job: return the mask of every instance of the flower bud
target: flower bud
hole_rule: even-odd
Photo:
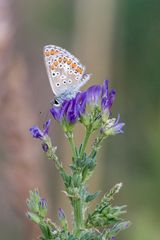
[[[45,217],[47,213],[48,209],[47,208],[47,204],[46,200],[47,199],[41,198],[39,202],[39,215],[43,217]]]

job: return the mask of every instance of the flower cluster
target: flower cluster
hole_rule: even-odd
[[[116,121],[115,117],[114,119],[109,119],[110,115],[110,110],[115,99],[116,93],[114,89],[109,90],[108,84],[108,80],[105,80],[102,86],[100,85],[94,85],[90,87],[85,91],[81,92],[78,92],[74,99],[66,100],[64,101],[61,106],[55,106],[49,111],[53,114],[54,119],[61,123],[62,126],[66,125],[72,126],[79,121],[87,127],[92,124],[94,130],[100,127],[102,133],[108,135],[113,135],[124,132],[122,130],[124,123],[119,123],[119,115]]]
[[[53,116],[57,121],[61,122],[64,120],[71,124],[73,124],[77,122],[80,118],[86,114],[87,106],[89,106],[93,109],[94,107],[98,107],[102,110],[100,111],[103,112],[109,111],[114,101],[116,92],[113,88],[110,92],[108,86],[108,82],[109,81],[105,80],[102,86],[98,85],[96,85],[89,87],[87,91],[77,93],[76,97],[70,100],[65,100],[60,107],[55,106],[50,110]]]
[[[29,130],[34,138],[37,138],[42,140],[44,139],[46,135],[48,135],[50,123],[51,123],[51,120],[48,120],[48,121],[44,123],[43,127],[43,131],[40,130],[38,126],[34,126],[29,129]]]
[[[48,147],[50,140],[48,136],[49,128],[51,121],[52,120],[49,120],[45,122],[43,126],[43,131],[39,129],[39,127],[38,126],[34,126],[29,129],[29,130],[33,137],[41,140],[42,142],[42,147],[44,152],[47,152],[48,151]]]
[[[64,131],[68,134],[72,129],[77,122],[81,122],[86,128],[91,128],[90,130],[91,134],[95,129],[100,129],[100,134],[106,137],[107,136],[115,135],[123,132],[122,128],[123,130],[124,123],[119,122],[120,118],[119,114],[117,119],[113,118],[110,118],[111,114],[111,108],[115,99],[116,93],[114,89],[109,90],[108,84],[109,82],[108,80],[104,80],[103,85],[94,85],[90,87],[85,91],[77,93],[75,97],[69,100],[65,100],[60,106],[53,106],[50,111],[55,120],[57,120],[62,126]],[[43,131],[38,128],[36,125],[29,129],[33,137],[41,140],[43,149],[46,153],[48,150],[48,142],[49,138],[48,136],[49,126],[52,120],[48,120],[43,127]]]
[[[26,202],[27,202],[27,204],[29,211],[27,212],[27,216],[33,221],[37,223],[39,223],[41,220],[42,217],[43,219],[46,215],[48,210],[47,208],[47,204],[46,199],[40,197],[38,189],[33,190],[35,191],[30,191],[29,193],[29,197]]]
[[[79,119],[82,114],[84,114],[86,106],[86,93],[84,92],[80,93],[78,93],[75,98],[74,98],[70,100],[65,100],[60,107],[54,107],[50,110],[53,116],[57,121],[62,122],[62,120],[64,120],[69,123],[72,124],[73,124]]]

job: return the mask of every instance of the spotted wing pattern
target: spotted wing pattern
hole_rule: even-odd
[[[48,45],[44,47],[44,57],[48,75],[51,87],[54,93],[58,97],[62,95],[66,92],[70,93],[70,92],[75,90],[78,91],[81,86],[88,80],[86,75],[88,75],[89,74],[84,74],[85,72],[85,67],[81,64],[79,60],[66,50],[54,45]]]

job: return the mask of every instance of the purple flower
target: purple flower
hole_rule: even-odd
[[[42,144],[42,148],[44,152],[47,152],[49,148],[48,142],[47,139],[49,138],[46,138],[46,135],[48,135],[49,128],[51,121],[52,120],[50,120],[46,121],[43,125],[43,131],[39,129],[39,127],[38,126],[34,126],[31,128],[29,130],[33,137],[41,140],[42,141],[41,146]]]
[[[72,98],[74,99],[71,99],[68,105],[67,111],[65,113],[66,116],[65,117],[67,122],[72,123],[70,124],[74,124],[76,121],[78,117],[78,109],[76,104],[77,104],[76,98]]]
[[[43,209],[47,207],[47,204],[46,199],[42,198],[41,198],[39,202],[39,206]]]
[[[108,95],[109,88],[108,87],[109,81],[108,80],[104,80],[102,87],[102,98],[105,97],[109,96]]]
[[[113,118],[112,119],[108,119],[105,125],[105,126],[102,127],[101,132],[102,133],[103,133],[108,136],[113,135],[120,134],[118,133],[123,133],[123,129],[122,129],[125,124],[126,123],[119,123],[120,117],[119,113],[117,119]]]
[[[29,130],[34,138],[37,138],[42,139],[43,137],[43,133],[37,126],[33,126],[33,127],[29,129]]]
[[[43,142],[42,144],[42,148],[44,152],[47,152],[49,148],[48,145],[48,144]]]
[[[62,117],[61,119],[61,107],[52,107],[54,108],[50,109],[50,111],[55,120],[60,121],[61,121]]]
[[[49,127],[49,126],[51,122],[51,120],[48,120],[48,121],[44,123],[43,127],[43,131],[40,130],[38,126],[34,126],[29,129],[30,132],[34,138],[40,138],[38,139],[44,140],[42,139],[46,136],[44,135],[48,135]]]
[[[101,105],[102,111],[110,110],[115,99],[116,92],[113,88],[109,93],[108,84],[108,80],[105,80],[102,87],[102,94]]]
[[[90,105],[97,105],[101,95],[101,92],[102,90],[100,85],[95,85],[93,86],[92,86],[89,88],[88,89],[86,92],[87,92],[87,103]]]
[[[85,113],[87,101],[87,93],[85,92],[79,92],[76,96],[76,100],[77,112],[79,116],[80,118],[81,116],[81,115]]]
[[[38,205],[39,203],[39,214],[41,217],[45,217],[47,213],[47,203],[45,198],[40,198]]]
[[[57,121],[62,122],[62,120],[64,120],[70,124],[72,124],[76,123],[76,122],[85,111],[86,105],[86,93],[84,92],[80,93],[77,93],[76,97],[69,100],[65,100],[60,107],[58,107],[54,106],[50,111],[52,115]]]
[[[123,133],[123,130],[122,129],[125,124],[126,123],[119,123],[120,118],[120,114],[118,114],[118,118],[117,119],[114,123],[112,127],[113,135],[121,133]]]
[[[56,120],[60,122],[61,122],[64,116],[64,115],[66,112],[69,106],[71,100],[65,100],[62,104],[61,106],[56,107],[56,106],[51,109],[50,110],[51,113],[55,119]]]
[[[43,127],[44,131],[43,130],[43,135],[48,135],[50,123],[51,123],[51,120],[50,119],[44,123]]]
[[[75,97],[69,100],[65,100],[61,105],[62,106],[54,106],[50,111],[55,120],[59,121],[61,123],[66,122],[72,125],[76,123],[79,119],[80,120],[82,116],[86,114],[87,108],[87,106],[91,106],[91,114],[94,108],[98,106],[99,108],[98,118],[100,114],[100,111],[102,116],[107,110],[110,111],[110,109],[114,101],[115,97],[115,90],[113,89],[109,92],[108,85],[108,80],[105,80],[102,86],[98,85],[94,85],[88,88],[86,91],[82,92],[78,92]]]
[[[62,208],[59,208],[58,211],[58,218],[61,220],[65,219],[65,214]]]

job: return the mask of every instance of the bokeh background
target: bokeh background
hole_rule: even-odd
[[[126,231],[118,236],[118,240],[160,240],[160,234],[160,142],[160,50],[160,0],[154,0],[47,0],[43,1],[35,0],[22,1],[18,0],[0,0],[0,133],[0,229],[1,239],[8,239],[25,240],[36,239],[38,233],[36,227],[27,220],[25,216],[26,207],[25,203],[29,189],[38,187],[42,195],[47,198],[50,210],[50,216],[56,221],[58,207],[63,207],[67,213],[70,213],[70,206],[62,192],[63,186],[61,180],[52,163],[44,158],[39,143],[30,136],[28,130],[34,124],[41,125],[49,116],[50,101],[53,97],[45,69],[42,52],[43,46],[47,44],[55,44],[67,49],[80,59],[82,63],[86,65],[87,71],[93,74],[92,78],[87,86],[98,83],[102,83],[104,79],[110,79],[110,86],[117,89],[117,97],[113,109],[113,114],[121,113],[121,118],[126,124],[124,134],[109,139],[104,143],[102,152],[99,156],[99,163],[93,178],[90,182],[90,190],[100,189],[104,191],[116,183],[122,181],[124,186],[120,194],[116,199],[116,203],[125,203],[129,206],[126,218],[132,220],[132,226]],[[71,156],[63,134],[57,123],[53,122],[50,133],[55,144],[59,145],[58,152],[66,168]],[[79,132],[77,131],[77,143],[80,139]]]

